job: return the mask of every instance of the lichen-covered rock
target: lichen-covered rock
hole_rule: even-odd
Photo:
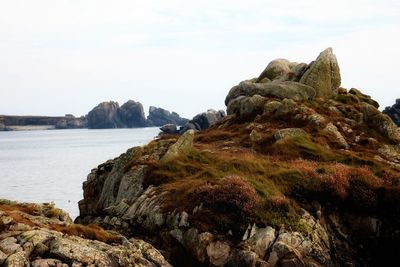
[[[38,259],[31,262],[31,267],[68,267],[68,264],[62,263],[62,261],[54,259]]]
[[[259,95],[265,97],[276,97],[282,99],[287,98],[292,99],[296,101],[302,101],[309,100],[314,98],[316,94],[315,89],[307,85],[301,83],[289,81],[265,83],[256,83],[248,81],[243,81],[238,85],[232,88],[225,99],[225,103],[228,107],[230,101],[240,96],[248,96]]]
[[[381,112],[373,106],[369,104],[365,103],[360,103],[361,111],[363,115],[363,119],[365,123],[378,130],[382,134],[390,140],[396,143],[400,143],[400,129],[397,127],[389,116]]]
[[[143,150],[141,147],[136,147],[129,150],[114,161],[109,161],[101,165],[96,169],[92,170],[83,186],[85,199],[79,203],[82,216],[83,215],[89,215],[115,204],[123,199],[132,200],[143,190],[142,183],[146,167],[139,165],[132,169],[125,171],[126,166],[133,158],[138,157],[142,154]]]
[[[13,254],[9,255],[4,264],[5,267],[27,267],[29,266],[29,262],[24,252],[22,251],[21,251]]]
[[[256,81],[259,82],[266,78],[273,80],[278,77],[286,74],[290,72],[292,63],[286,59],[278,59],[271,61],[266,68],[259,76]]]
[[[263,259],[271,245],[274,243],[276,237],[275,234],[275,229],[271,227],[268,227],[264,228],[260,228],[256,230],[253,236],[248,239],[245,243],[262,259]]]
[[[379,103],[371,98],[371,96],[364,94],[359,90],[355,88],[351,88],[349,91],[350,94],[357,96],[358,99],[362,102],[368,103],[369,104],[375,107],[375,108],[379,108]]]
[[[340,132],[336,126],[331,123],[328,123],[326,127],[323,130],[323,132],[332,137],[340,146],[341,147],[345,149],[349,149],[349,146],[346,140]]]
[[[32,208],[39,205],[27,203],[8,202],[2,201],[7,204],[0,204],[0,210],[2,216],[9,215],[15,216],[15,220],[10,222],[6,225],[0,225],[0,266],[21,267],[35,266],[40,267],[93,266],[131,266],[154,267],[171,267],[160,252],[151,245],[139,239],[127,239],[114,232],[108,232],[98,227],[69,224],[54,217],[49,218],[39,213]],[[13,230],[20,220],[26,223],[26,228],[18,231]]]
[[[318,97],[328,98],[332,97],[336,94],[339,87],[341,83],[341,78],[339,66],[336,57],[333,53],[332,47],[322,51],[316,60],[310,64],[309,68],[304,74],[300,80],[300,83],[313,87],[316,91]]]
[[[172,145],[161,159],[161,161],[166,162],[172,160],[180,155],[184,154],[188,152],[189,152],[193,145],[194,135],[194,131],[192,130],[188,130],[190,131],[185,132],[177,141],[176,143]]]
[[[308,134],[303,129],[299,128],[286,128],[276,131],[274,134],[274,139],[278,141],[279,140],[289,138],[301,138],[308,137]]]

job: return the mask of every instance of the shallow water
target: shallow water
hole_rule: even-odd
[[[107,160],[118,156],[129,148],[147,143],[159,133],[159,128],[139,128],[137,129],[123,129],[89,130],[85,129],[69,130],[28,131],[12,132],[0,132],[0,198],[29,202],[55,202],[56,206],[68,211],[73,219],[79,214],[77,202],[83,197],[82,184],[90,170]]]

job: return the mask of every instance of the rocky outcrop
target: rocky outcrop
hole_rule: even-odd
[[[170,113],[169,111],[151,106],[149,110],[149,116],[146,118],[144,113],[143,106],[140,102],[136,102],[132,100],[129,100],[120,107],[118,103],[113,101],[100,103],[100,104],[89,112],[88,116],[88,127],[94,129],[117,128],[133,128],[153,126],[162,126],[165,124],[172,124],[181,125],[185,124],[188,120],[180,117],[177,113],[174,112]]]
[[[129,238],[143,237],[161,250],[167,251],[172,264],[179,266],[366,266],[387,266],[396,260],[399,249],[400,239],[395,233],[400,231],[400,203],[398,186],[400,165],[399,131],[390,118],[377,109],[379,104],[359,90],[341,88],[339,68],[332,52],[329,48],[322,53],[314,63],[300,64],[281,59],[271,62],[257,79],[247,80],[232,88],[226,99],[228,116],[216,111],[199,114],[182,129],[183,135],[164,135],[145,146],[130,149],[119,157],[100,165],[89,174],[83,186],[84,198],[79,202],[80,214],[76,221],[83,224],[94,224],[117,231]],[[171,125],[162,128],[172,131],[177,129]]]
[[[332,48],[329,48],[320,53],[320,54],[314,62],[310,63],[308,68],[302,76],[299,82],[309,86],[316,88],[317,96],[325,98],[329,98],[334,96],[340,86],[341,82],[341,78],[339,66],[336,57],[333,53]]]
[[[119,103],[111,101],[109,102],[103,102],[91,110],[88,114],[88,128],[93,129],[118,128],[123,126],[123,125],[118,116]]]
[[[168,124],[174,124],[178,126],[182,126],[186,124],[188,121],[188,119],[182,118],[176,112],[172,112],[172,113],[164,109],[155,107],[154,106],[150,106],[149,110],[149,114],[147,118],[147,124],[151,126],[162,126]]]
[[[225,100],[228,115],[244,113],[244,117],[248,117],[248,112],[242,112],[240,110],[253,109],[254,105],[253,101],[246,99],[258,95],[262,97],[284,99],[291,99],[300,102],[314,99],[315,97],[330,98],[334,97],[337,93],[341,83],[340,70],[335,56],[330,47],[319,55],[317,59],[309,64],[291,62],[285,59],[279,59],[272,61],[260,75],[257,79],[247,80],[232,88],[228,94]],[[261,97],[258,102],[261,107],[262,104]]]
[[[136,102],[132,100],[129,100],[120,107],[118,103],[113,101],[100,103],[98,106],[91,110],[88,114],[88,125],[90,129],[96,129],[119,128],[129,128],[144,127],[147,125],[142,104],[140,102]]]
[[[42,205],[26,203],[19,203],[0,200],[0,266],[31,266],[35,267],[50,266],[105,266],[135,266],[152,267],[171,266],[164,258],[161,253],[148,243],[137,239],[128,239],[114,232],[104,230],[98,227],[91,227],[73,224],[68,215],[48,204]]]
[[[383,112],[389,116],[393,121],[396,125],[400,127],[400,99],[397,99],[395,104],[394,105],[390,107],[386,107]]]
[[[136,102],[132,100],[129,100],[121,106],[118,110],[118,117],[121,122],[124,126],[128,128],[145,127],[147,124],[146,119],[144,114],[144,110],[142,105],[140,102]]]

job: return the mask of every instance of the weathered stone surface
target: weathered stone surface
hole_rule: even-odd
[[[127,220],[135,224],[140,225],[146,229],[150,230],[154,230],[162,226],[165,222],[165,218],[163,213],[162,213],[160,204],[163,202],[163,194],[157,195],[154,187],[150,186],[137,198],[122,217],[122,219]]]
[[[361,111],[363,115],[363,119],[366,124],[378,130],[381,134],[385,136],[390,140],[397,143],[400,143],[400,130],[397,126],[392,120],[389,116],[381,112],[373,106],[369,104],[365,103],[361,103]]]
[[[68,264],[63,263],[59,260],[55,259],[38,259],[31,262],[31,267],[68,267]]]
[[[190,150],[193,146],[194,134],[194,130],[190,130],[186,132],[177,140],[177,142],[171,146],[162,158],[161,161],[166,162],[167,162],[174,159],[180,155],[189,152]]]
[[[340,146],[341,147],[345,149],[349,149],[349,146],[346,140],[340,132],[336,126],[329,122],[323,130],[323,132],[332,137]]]
[[[329,48],[320,53],[320,54],[316,60],[310,64],[309,68],[304,74],[300,80],[300,83],[313,87],[316,91],[318,97],[328,98],[332,97],[337,93],[337,89],[340,87],[341,81],[340,71],[338,63],[336,57],[333,53],[332,48]]]
[[[228,107],[230,101],[240,96],[248,96],[259,95],[265,97],[276,97],[282,99],[287,98],[292,99],[296,101],[303,101],[313,99],[316,95],[315,89],[307,85],[301,83],[289,81],[280,82],[262,83],[255,83],[247,81],[243,81],[238,85],[232,88],[225,99],[225,103]]]
[[[286,59],[274,59],[276,60],[271,61],[262,73],[258,77],[256,82],[259,82],[266,78],[273,80],[278,77],[287,74],[291,69],[291,62]]]
[[[375,107],[375,108],[379,108],[379,103],[371,98],[371,96],[362,93],[362,92],[355,88],[351,88],[349,91],[350,94],[357,96],[358,99],[362,102],[368,103],[369,104]]]
[[[275,231],[276,230],[271,227],[268,227],[264,228],[260,228],[255,231],[255,234],[246,241],[246,245],[250,246],[253,251],[262,259],[266,255],[267,251],[273,243],[275,240]]]
[[[22,251],[18,252],[17,252],[9,256],[8,257],[5,262],[4,265],[6,267],[27,267],[29,266],[29,262],[25,255],[26,254]]]
[[[107,232],[99,228],[93,228],[80,225],[75,225],[61,221],[56,216],[48,217],[38,213],[35,215],[25,213],[24,209],[28,203],[24,203],[8,202],[6,209],[2,211],[4,207],[0,205],[0,214],[3,216],[10,213],[17,216],[17,220],[21,219],[26,222],[28,229],[19,231],[13,231],[13,226],[19,223],[18,221],[12,221],[5,227],[1,224],[0,233],[0,266],[25,267],[29,266],[44,267],[91,266],[103,266],[105,267],[114,266],[170,267],[171,266],[164,258],[161,253],[148,243],[138,239],[132,239],[128,240],[119,235],[114,232]],[[97,240],[99,238],[109,238],[111,245]],[[56,231],[50,228],[60,229],[67,232],[68,234]],[[10,212],[8,208],[12,205],[16,208]],[[83,238],[87,234],[92,240]],[[28,204],[31,209],[34,204]]]
[[[303,129],[299,128],[285,128],[287,129],[282,129],[275,132],[274,135],[274,139],[278,141],[279,140],[289,138],[304,137],[308,137],[308,134]]]
[[[0,241],[0,250],[9,255],[17,252],[22,251],[22,247],[17,243],[17,239],[13,237],[9,237]]]
[[[230,247],[227,243],[218,241],[209,244],[206,249],[207,250],[207,254],[209,258],[210,263],[214,265],[215,266],[224,266],[225,264],[228,260],[230,253]]]
[[[185,246],[197,260],[203,263],[204,263],[208,260],[207,249],[208,245],[213,241],[214,237],[211,233],[205,232],[199,234],[198,230],[194,228],[190,228],[189,230],[185,232],[184,237],[184,242]]]
[[[115,160],[111,160],[103,164],[99,165],[97,169],[92,170],[83,186],[84,192],[84,199],[79,204],[81,216],[84,216],[94,214],[98,211],[115,204],[125,198],[129,201],[136,198],[137,195],[141,193],[142,189],[142,183],[143,175],[145,172],[145,167],[139,165],[134,168],[127,171],[124,171],[128,163],[138,157],[143,153],[143,149],[140,147],[136,147],[130,149]],[[121,187],[121,193],[118,192]]]

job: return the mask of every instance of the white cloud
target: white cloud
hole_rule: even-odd
[[[190,117],[208,108],[224,108],[224,98],[230,88],[241,80],[258,75],[270,60],[279,57],[308,62],[314,59],[320,51],[329,46],[333,47],[342,67],[343,85],[347,87],[359,87],[379,100],[383,106],[392,103],[396,97],[400,97],[400,91],[395,89],[400,80],[396,72],[396,64],[399,60],[400,5],[395,1],[288,1],[229,1],[172,1],[86,0],[76,1],[68,0],[0,1],[0,113],[29,114],[62,114],[67,113],[84,114],[99,101],[114,99],[122,102],[132,98],[148,105],[155,105],[171,109]]]

